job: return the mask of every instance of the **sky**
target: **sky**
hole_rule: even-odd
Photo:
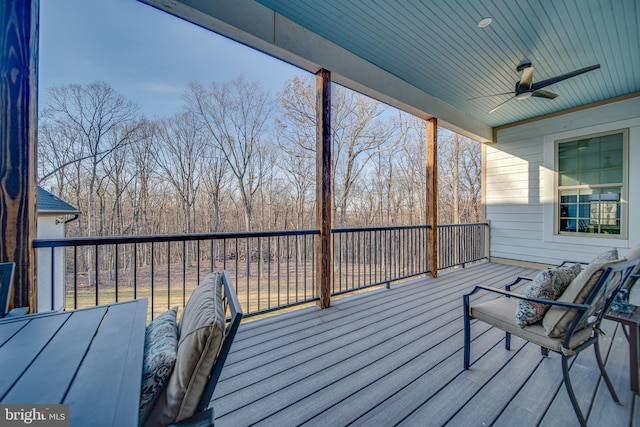
[[[120,94],[137,104],[144,115],[151,119],[171,116],[183,109],[182,93],[191,81],[203,83],[231,81],[242,73],[248,81],[259,81],[265,90],[280,91],[288,79],[309,74],[295,67],[135,0],[40,0],[39,62],[39,107],[46,105],[48,88],[74,83],[84,85],[97,81],[106,81]]]

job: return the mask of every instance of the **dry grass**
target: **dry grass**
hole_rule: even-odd
[[[73,276],[67,278],[65,305],[67,309],[82,308],[134,299],[148,298],[148,321],[172,307],[177,306],[182,309],[196,286],[209,272],[208,268],[188,267],[184,271],[181,265],[169,268],[154,268],[153,281],[149,268],[138,268],[135,276],[136,285],[134,290],[132,271],[120,270],[116,285],[116,278],[104,273],[98,274],[98,286],[92,284],[88,274],[78,274],[75,287]],[[227,269],[229,273],[244,311],[248,313],[272,308],[297,302],[303,299],[313,298],[313,285],[310,278],[299,273],[305,269],[298,268],[298,272],[291,270],[288,275],[281,271],[279,276],[275,273],[258,275],[253,273],[249,276],[242,272],[238,272],[232,267]],[[311,272],[309,264],[306,271]]]
[[[78,275],[75,286],[73,276],[67,278],[66,297],[66,309],[89,307],[121,301],[144,298],[148,298],[148,321],[175,305],[182,309],[196,286],[210,272],[209,268],[188,267],[183,270],[182,265],[172,265],[169,269],[156,267],[153,272],[153,281],[150,268],[139,267],[135,273],[135,291],[133,284],[133,272],[129,270],[120,270],[117,279],[101,272],[98,276],[98,286],[92,284],[87,273]],[[237,271],[234,264],[226,266],[236,290],[236,294],[246,314],[287,306],[277,310],[281,313],[286,310],[294,310],[316,304],[312,302],[295,304],[300,301],[311,301],[315,296],[315,292],[312,274],[314,266],[310,263],[304,266],[289,267],[281,264],[279,271],[276,266],[264,267],[259,275],[257,266],[250,266],[250,276],[243,271]],[[370,278],[351,272],[340,283],[345,288],[352,289],[356,293],[364,290],[353,289],[366,284]],[[270,312],[250,317],[251,320],[271,315]]]

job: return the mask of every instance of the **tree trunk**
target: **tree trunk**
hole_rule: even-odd
[[[460,223],[459,202],[459,187],[460,185],[459,172],[460,152],[459,135],[456,133],[454,133],[454,142],[453,165],[453,223],[458,224]]]

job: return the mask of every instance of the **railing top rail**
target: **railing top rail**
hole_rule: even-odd
[[[34,239],[33,248],[59,247],[101,245],[110,244],[127,244],[157,242],[176,242],[206,240],[217,240],[285,236],[319,235],[319,230],[291,230],[269,231],[235,232],[225,232],[203,233],[150,235],[128,236],[108,236],[44,239]],[[333,233],[364,232],[387,230],[408,230],[429,229],[430,225],[407,225],[402,226],[361,227],[357,228],[335,228],[330,231]],[[437,227],[462,227],[488,225],[488,223],[481,222],[479,223],[455,224],[441,224]]]
[[[75,246],[82,246],[112,244],[124,244],[158,242],[175,242],[205,240],[241,239],[245,238],[286,236],[309,235],[315,235],[319,234],[319,230],[283,230],[281,231],[239,232],[194,233],[188,234],[141,235],[139,236],[111,236],[89,237],[64,238],[56,239],[37,239],[33,241],[33,248]]]

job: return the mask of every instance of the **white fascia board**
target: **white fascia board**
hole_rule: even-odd
[[[491,142],[493,137],[493,128],[391,74],[252,0],[138,0],[298,67],[314,74],[322,68],[332,71],[332,81],[425,119],[436,117],[440,125],[481,142]]]

